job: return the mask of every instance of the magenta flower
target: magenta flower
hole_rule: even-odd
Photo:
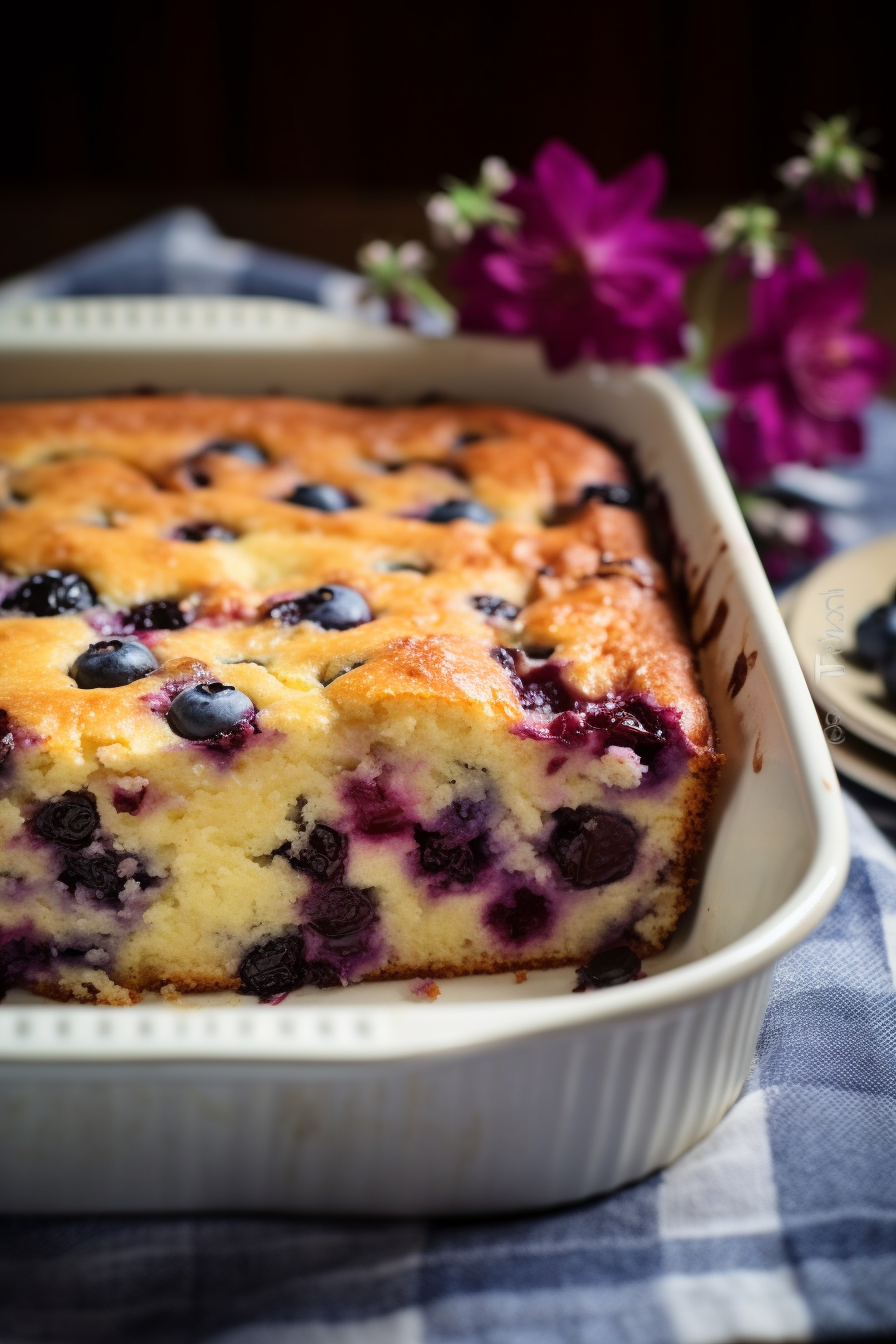
[[[721,355],[712,366],[713,383],[734,398],[725,426],[725,457],[733,475],[745,485],[760,481],[778,463],[797,460],[820,466],[834,458],[860,454],[864,442],[858,414],[888,378],[893,365],[891,348],[880,338],[854,329],[864,307],[865,269],[855,264],[826,277],[816,256],[805,243],[797,242],[789,261],[764,278],[753,280],[750,301],[751,334]]]
[[[608,361],[663,362],[683,355],[682,331],[685,321],[682,293],[686,271],[704,259],[708,250],[699,229],[685,222],[656,220],[651,214],[663,194],[666,174],[661,159],[649,155],[610,183],[602,183],[587,162],[561,141],[548,142],[535,159],[531,178],[518,176],[500,200],[519,213],[516,230],[494,225],[478,230],[452,268],[451,278],[462,293],[459,324],[467,330],[539,337],[551,367],[559,370],[587,357]]]
[[[873,213],[876,201],[875,182],[869,173],[854,182],[831,183],[820,180],[807,182],[803,190],[805,204],[809,213],[818,216],[826,214],[869,216]]]

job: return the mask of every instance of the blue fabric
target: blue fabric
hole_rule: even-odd
[[[847,798],[854,850],[845,895],[815,934],[780,962],[750,1077],[737,1104],[710,1136],[666,1171],[622,1191],[571,1209],[535,1216],[428,1223],[241,1217],[0,1219],[0,1344],[113,1344],[568,1344],[667,1344],[725,1344],[732,1340],[852,1339],[896,1332],[896,850],[896,807],[856,787]],[[184,258],[191,256],[199,292],[212,292],[214,265],[202,266],[204,236],[231,293],[268,293],[277,288],[247,288],[249,276],[275,273],[246,260],[258,252],[239,243],[225,266],[227,244],[193,211],[189,244],[171,250],[172,215],[114,242],[106,255],[100,247],[0,294],[8,300],[29,293],[170,292],[172,275],[190,292]],[[858,484],[851,511],[831,509],[832,529],[843,543],[892,528],[896,517],[896,410],[880,403],[869,416],[871,448],[866,462],[841,474]],[[278,275],[293,274],[278,292],[314,300],[327,280],[318,264],[277,258]]]

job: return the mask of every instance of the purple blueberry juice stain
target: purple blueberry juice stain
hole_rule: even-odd
[[[37,937],[29,925],[17,928],[0,931],[0,1001],[13,988],[28,988],[43,979],[50,973],[53,962],[53,949],[50,943]]]
[[[680,775],[695,750],[681,729],[680,714],[675,708],[651,704],[645,697],[637,695],[610,696],[601,701],[578,700],[549,717],[546,713],[531,717],[510,729],[518,736],[557,744],[569,748],[587,748],[591,754],[601,757],[611,745],[631,749],[649,768],[640,787],[644,788]]]
[[[508,897],[492,903],[485,912],[486,926],[505,943],[512,947],[520,947],[544,935],[552,923],[552,908],[546,896],[525,886],[520,886]]]
[[[343,796],[351,811],[353,829],[363,835],[373,838],[394,835],[406,830],[411,823],[403,801],[393,786],[381,774],[374,778],[354,777],[347,780],[344,787]]]

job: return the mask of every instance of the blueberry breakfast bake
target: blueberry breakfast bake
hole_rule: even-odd
[[[269,1000],[305,984],[323,988],[368,978],[426,977],[583,963],[605,949],[646,956],[664,947],[687,904],[720,761],[688,645],[623,460],[602,442],[567,424],[489,404],[372,409],[292,400],[183,396],[19,405],[0,407],[0,459],[4,497],[0,531],[0,829],[0,988],[25,987],[53,997],[125,1004],[147,990],[241,989]]]

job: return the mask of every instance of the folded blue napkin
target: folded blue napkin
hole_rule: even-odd
[[[498,1219],[421,1222],[239,1217],[1,1219],[0,1224],[0,1344],[476,1344],[727,1344],[731,1341],[859,1338],[896,1332],[896,849],[896,807],[856,787],[846,799],[854,851],[848,885],[838,905],[812,937],[781,960],[749,1079],[738,1102],[713,1133],[663,1173],[570,1210]],[[200,213],[183,209],[0,289],[0,303],[50,295],[178,293],[276,294],[344,308],[360,282],[345,272],[223,239]],[[807,494],[828,487],[826,518],[837,543],[848,544],[896,527],[896,409],[879,402],[868,415],[868,459],[844,472],[792,485]]]

